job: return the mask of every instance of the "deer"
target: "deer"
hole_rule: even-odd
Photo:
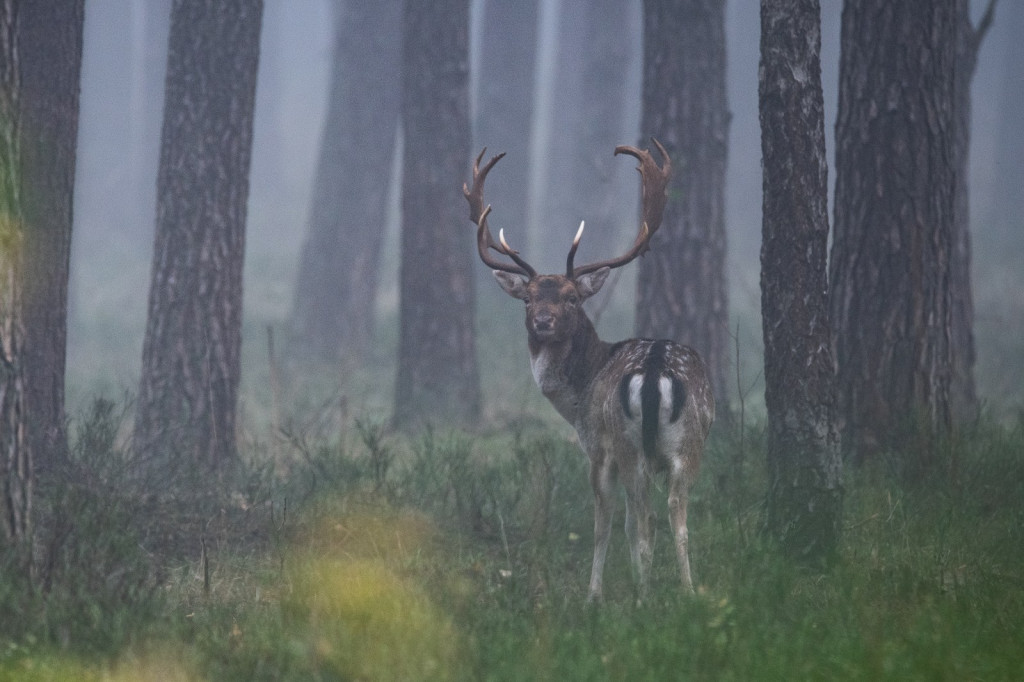
[[[668,480],[668,508],[682,585],[688,593],[694,590],[689,558],[687,510],[689,492],[697,476],[706,439],[714,418],[715,404],[703,359],[693,348],[668,340],[633,338],[615,343],[602,342],[581,304],[600,290],[611,270],[625,266],[649,250],[651,239],[660,226],[667,198],[666,189],[671,172],[671,159],[660,141],[651,138],[664,162],[660,167],[649,150],[620,144],[613,152],[637,158],[642,188],[642,220],[633,246],[622,256],[583,265],[573,264],[586,224],[582,221],[568,252],[565,274],[540,274],[507,242],[502,228],[496,243],[487,222],[492,208],[483,201],[485,179],[504,153],[496,155],[481,167],[486,148],[474,160],[471,187],[464,183],[463,192],[469,204],[471,221],[476,225],[478,254],[507,295],[525,302],[528,346],[533,377],[544,396],[574,429],[589,463],[589,477],[594,499],[594,549],[587,601],[595,604],[603,600],[603,573],[612,529],[616,483],[621,481],[626,497],[625,529],[638,600],[646,599],[653,556],[650,490],[653,477],[665,472]]]

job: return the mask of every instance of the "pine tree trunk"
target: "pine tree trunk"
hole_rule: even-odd
[[[235,413],[240,372],[242,273],[254,102],[262,6],[261,0],[175,0],[172,13],[158,189],[158,205],[154,256],[135,430],[135,446],[160,464],[169,461],[190,465],[222,466],[236,459]]]
[[[973,329],[974,309],[971,264],[972,258],[969,189],[970,134],[972,113],[971,84],[976,67],[980,45],[991,21],[994,7],[992,0],[977,29],[971,24],[968,0],[956,0],[956,7],[958,38],[955,87],[956,123],[955,143],[956,155],[955,166],[956,182],[954,232],[954,243],[950,267],[952,304],[951,320],[952,330],[951,341],[953,362],[951,392],[951,414],[957,422],[973,420],[978,414],[979,406],[974,374],[976,353]]]
[[[831,261],[832,317],[835,333],[843,449],[859,462],[886,451],[901,453],[907,474],[914,475],[935,464],[939,443],[951,426],[951,388],[953,376],[953,294],[957,175],[956,112],[957,17],[954,0],[907,3],[867,0],[845,6],[842,23],[839,95],[836,141],[835,235]]]
[[[22,207],[25,231],[23,306],[25,338],[24,357],[28,442],[36,468],[47,469],[59,465],[67,455],[64,401],[68,289],[79,101],[79,90],[83,37],[83,0],[38,0],[20,4],[19,28],[21,84],[20,101],[22,120]]]
[[[433,3],[407,2],[403,21],[404,47],[402,111],[405,132],[400,283],[400,332],[394,420],[400,427],[413,427],[425,422],[473,424],[480,413],[480,388],[474,341],[474,295],[471,242],[466,239],[464,200],[459,194],[469,162],[468,79],[468,0],[449,0]]]
[[[626,98],[635,99],[628,93],[630,54],[639,48],[628,29],[635,21],[636,3],[623,0],[564,0],[561,4],[560,61],[557,104],[554,113],[554,134],[548,162],[552,170],[548,193],[545,232],[539,240],[548,250],[557,244],[560,249],[570,241],[581,219],[587,221],[587,237],[581,247],[580,262],[586,262],[589,254],[618,253],[621,246],[631,243],[634,233],[634,204],[626,200],[633,197],[634,179],[625,163],[616,164],[611,155],[615,146],[629,141],[635,130],[626,127]],[[628,178],[627,183],[615,183],[615,175]],[[615,190],[623,186],[628,194]]]
[[[24,361],[25,334],[23,325],[22,284],[24,231],[21,200],[20,89],[19,41],[17,19],[18,0],[0,0],[0,312],[0,478],[2,501],[3,542],[18,552],[31,542],[32,460],[26,437],[26,421]]]
[[[726,55],[725,51],[724,0],[647,0],[645,6],[644,109],[642,121],[643,139],[655,135],[673,156],[674,170],[662,227],[652,240],[652,251],[639,261],[636,331],[639,336],[672,339],[696,348],[706,362],[717,405],[728,406],[730,359],[726,276],[726,243],[724,194],[729,118],[725,83]]]
[[[769,488],[767,502],[767,527],[791,558],[816,565],[833,557],[839,536],[842,501],[840,482],[841,464],[834,421],[835,379],[829,328],[826,267],[828,228],[823,102],[820,77],[820,9],[818,0],[761,0],[761,59],[759,83],[759,110],[762,135],[763,181],[763,236],[761,256],[762,319],[765,350],[765,396],[768,420],[768,446]]]
[[[537,46],[538,0],[527,0],[510,3],[499,0],[485,0],[482,4],[482,13],[476,115],[474,122],[474,152],[485,146],[492,153],[507,152],[508,156],[502,160],[501,181],[487,187],[489,201],[495,207],[497,224],[506,226],[526,243],[531,123],[534,107],[534,62]],[[494,301],[507,301],[506,295],[488,281],[484,291],[492,293]]]
[[[0,478],[3,539],[12,546],[26,571],[31,571],[32,541],[32,506],[35,468],[38,463],[53,465],[61,461],[66,450],[64,387],[68,272],[83,24],[82,1],[43,0],[30,3],[5,0],[0,3]]]
[[[337,4],[332,82],[315,183],[307,238],[303,249],[290,321],[291,355],[309,355],[323,362],[364,359],[372,344],[379,267],[387,196],[398,118],[400,91],[401,35],[401,0],[354,0]]]

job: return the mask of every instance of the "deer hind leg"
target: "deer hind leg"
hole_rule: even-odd
[[[669,487],[668,506],[683,588],[689,591],[693,592],[693,584],[688,555],[688,542],[687,513],[689,482],[681,468],[674,466],[669,475]]]
[[[629,545],[634,575],[638,590],[638,596],[641,601],[647,597],[650,573],[653,557],[653,548],[651,542],[651,527],[652,515],[650,510],[648,474],[644,469],[643,463],[638,463],[636,470],[627,475],[622,476],[627,498],[625,531]]]
[[[603,572],[611,534],[614,511],[614,472],[608,460],[594,459],[591,464],[591,481],[594,497],[594,551],[588,598],[588,602],[601,602],[603,594]]]

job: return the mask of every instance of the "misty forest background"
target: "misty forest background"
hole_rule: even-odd
[[[69,304],[67,381],[69,409],[73,414],[99,393],[114,397],[137,389],[151,265],[169,8],[151,3],[102,2],[86,12]],[[496,220],[543,269],[556,272],[579,219],[595,220],[573,197],[594,195],[595,184],[607,189],[601,196],[614,208],[615,242],[606,248],[584,243],[596,257],[632,240],[637,205],[636,174],[628,164],[610,157],[615,144],[637,143],[641,100],[641,19],[639,6],[631,4],[607,49],[614,52],[621,74],[582,96],[582,25],[563,18],[555,36],[528,25],[519,30],[538,31],[537,55],[523,54],[515,65],[496,65],[535,82],[504,85],[476,66],[489,64],[481,7],[473,5],[470,79],[474,154],[483,147],[509,153],[491,184]],[[261,42],[246,239],[242,411],[254,416],[269,408],[266,326],[276,327],[279,347],[292,310],[301,252],[314,209],[311,205],[330,90],[335,15],[331,3],[310,1],[297,4],[266,2]],[[1008,2],[984,42],[974,77],[969,171],[979,395],[990,409],[1003,416],[1015,412],[1022,378],[1014,331],[1022,318],[1016,245],[1021,161],[1010,155],[1020,148],[1021,127],[1015,117],[1021,97],[1012,38],[1021,11]],[[752,358],[738,370],[750,404],[758,404],[760,321],[761,153],[757,114],[758,12],[751,2],[726,4],[728,147],[725,197],[730,327],[738,332],[741,353]],[[367,181],[390,192],[389,209],[365,229],[385,234],[375,313],[382,322],[374,356],[393,365],[396,337],[384,331],[397,325],[399,197],[392,190],[397,167]],[[507,325],[509,333],[493,333],[514,372],[501,378],[503,389],[482,391],[488,405],[509,394],[509,381],[520,395],[530,388],[520,310],[497,294],[484,267],[474,267],[489,325]],[[831,159],[836,108],[841,2],[822,2],[822,85],[825,99],[826,147]],[[631,335],[632,272],[627,269],[616,289],[624,311],[605,316],[604,338]],[[373,378],[374,396],[342,389],[343,373],[336,373],[337,386],[319,390],[342,390],[368,410],[385,410],[392,397],[392,374]],[[481,104],[518,108],[528,119],[515,122],[525,138],[494,128]],[[526,196],[504,198],[518,169],[530,162],[537,177]],[[588,126],[577,124],[589,112],[610,119],[604,139],[584,138]],[[501,102],[501,90],[535,91],[537,103]],[[366,141],[362,149],[368,163],[388,154],[387,142]],[[493,20],[510,32],[528,13],[521,9],[512,17]],[[538,154],[531,134],[545,136],[552,151]],[[471,226],[458,223],[467,249],[473,249]],[[499,380],[482,362],[485,388]],[[461,213],[463,200],[456,185],[450,197]],[[566,149],[587,158],[585,163],[571,163]],[[499,3],[488,11],[511,11]]]
[[[241,3],[238,21],[209,1],[85,0],[84,5],[67,302],[66,370],[53,430],[27,436],[34,460],[6,459],[4,499],[9,505],[0,584],[0,679],[99,679],[112,670],[126,679],[619,679],[715,678],[1014,679],[1024,674],[1019,644],[1024,613],[1024,391],[1024,65],[1015,39],[1024,32],[1024,4],[1012,1],[928,3],[971,16],[943,57],[951,75],[941,95],[924,89],[923,125],[895,131],[891,164],[874,148],[877,177],[906,161],[904,141],[926,129],[947,141],[926,149],[951,169],[968,152],[963,170],[892,195],[924,225],[937,224],[921,296],[886,320],[875,339],[857,317],[902,299],[904,269],[871,251],[913,236],[864,213],[834,213],[834,194],[862,209],[875,177],[855,171],[835,190],[842,42],[864,51],[847,63],[850,93],[883,72],[899,85],[909,38],[854,41],[857,2],[820,0],[820,94],[813,42],[761,35],[766,20],[813,39],[818,3],[742,0],[703,3],[691,23],[671,3],[561,0],[440,2],[281,0]],[[579,220],[588,221],[579,262],[620,254],[637,233],[638,173],[612,151],[619,143],[647,147],[649,134],[668,135],[677,177],[678,236],[618,272],[587,307],[603,340],[645,335],[679,336],[707,358],[719,410],[690,509],[697,595],[681,594],[669,558],[657,558],[652,603],[635,605],[626,557],[609,558],[610,603],[598,611],[580,610],[590,554],[591,497],[574,434],[539,393],[529,369],[522,306],[503,295],[477,257],[463,189],[477,152],[508,153],[489,178],[490,221],[542,272],[559,272]],[[701,46],[689,73],[661,73],[699,91],[648,88],[644,48],[673,46],[672,30]],[[228,127],[200,130],[204,145],[228,144],[226,171],[166,142],[190,134],[203,86]],[[19,153],[32,172],[35,149],[2,129],[10,156],[1,197],[28,217],[41,214],[31,192],[17,196]],[[176,254],[216,264],[191,294],[175,298]],[[189,212],[235,170],[207,231],[173,230],[205,221]],[[28,13],[15,36],[44,45],[47,12]],[[16,257],[0,285],[3,321],[17,308]],[[46,78],[30,48],[20,69],[28,94]],[[853,168],[871,146],[850,136],[838,154]],[[931,376],[928,386],[885,381],[909,365]],[[851,104],[843,124],[849,132],[874,116]],[[664,9],[662,32],[645,35],[644,16]],[[704,139],[671,125],[695,114]],[[846,283],[841,296],[825,296],[828,274]],[[880,70],[867,66],[890,46],[897,57]],[[692,74],[712,73],[723,45],[724,81]],[[835,240],[852,256],[825,263]],[[250,159],[245,108],[254,91]],[[845,331],[827,343],[827,315]],[[865,350],[881,338],[886,365]],[[220,293],[240,285],[241,309]],[[786,308],[789,292],[802,294],[805,308]],[[23,442],[7,433],[0,440],[11,454]],[[17,1],[2,0],[3,17],[17,16]],[[464,41],[469,64],[449,61]],[[18,350],[16,324],[1,339]],[[611,554],[626,554],[618,527]],[[237,394],[217,381],[240,376]],[[2,114],[22,106],[7,94]],[[880,391],[876,405],[855,390]]]

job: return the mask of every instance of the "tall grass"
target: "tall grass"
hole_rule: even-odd
[[[714,434],[691,502],[690,527],[696,594],[680,591],[661,486],[650,601],[636,606],[622,528],[616,528],[606,576],[607,603],[598,609],[583,607],[593,538],[585,459],[562,432],[537,424],[476,436],[439,429],[404,438],[366,419],[337,436],[296,432],[273,448],[250,447],[249,463],[211,489],[185,477],[171,480],[158,493],[132,474],[131,456],[118,447],[119,407],[101,401],[76,423],[75,475],[42,486],[42,573],[32,586],[0,574],[0,679],[207,679],[211,680],[460,679],[484,680],[559,679],[849,679],[1006,680],[1024,678],[1024,425],[983,424],[954,445],[956,465],[908,486],[884,467],[848,473],[841,558],[827,574],[805,572],[782,561],[760,534],[764,477],[762,430]]]

